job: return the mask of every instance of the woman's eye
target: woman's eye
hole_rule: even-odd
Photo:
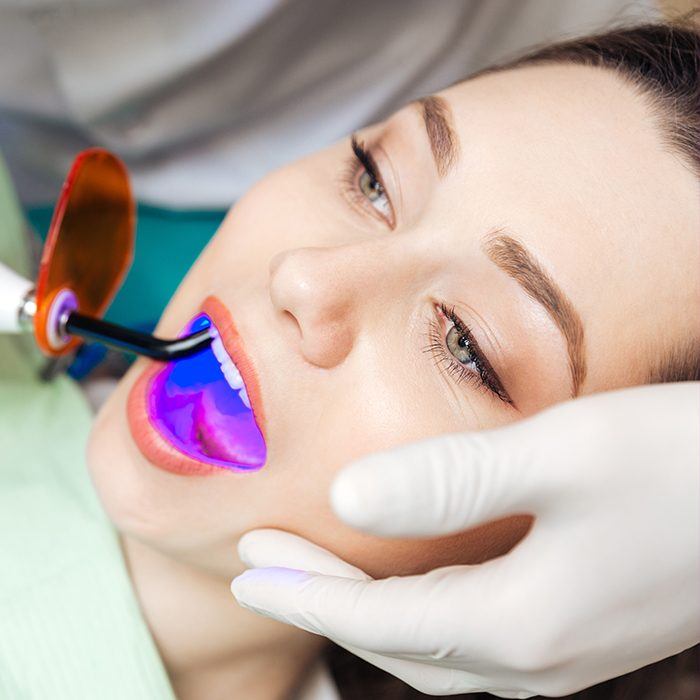
[[[370,173],[365,169],[360,173],[358,184],[359,188],[362,193],[376,210],[383,216],[388,217],[391,215],[391,206],[387,195],[382,184]]]
[[[477,356],[470,343],[468,338],[456,326],[452,326],[448,332],[445,341],[448,348],[452,355],[463,365],[477,365],[478,360]]]
[[[428,337],[429,343],[423,350],[431,354],[439,368],[455,379],[456,382],[467,381],[478,388],[486,390],[507,404],[514,405],[498,376],[486,357],[479,347],[469,328],[456,314],[453,309],[442,303],[436,306],[442,320],[434,319],[429,322]],[[445,320],[453,323],[445,335],[443,322]]]
[[[364,214],[368,213],[384,222],[393,230],[395,223],[395,217],[390,197],[383,183],[380,170],[371,152],[353,135],[351,139],[351,145],[353,156],[341,182],[343,191],[350,204]]]

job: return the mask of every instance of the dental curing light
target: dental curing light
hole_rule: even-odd
[[[86,338],[118,349],[164,361],[187,357],[208,347],[212,340],[208,329],[175,339],[162,339],[105,321],[101,318],[121,285],[133,259],[135,208],[125,165],[114,155],[104,149],[94,148],[79,153],[68,173],[53,214],[49,231],[42,253],[36,286],[0,263],[0,333],[16,333],[31,329],[37,344],[44,354],[55,358],[73,350]]]

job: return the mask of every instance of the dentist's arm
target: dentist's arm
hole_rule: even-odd
[[[567,694],[630,671],[690,647],[700,639],[700,384],[687,383],[638,388],[581,399],[560,405],[523,422],[489,432],[448,436],[369,457],[341,471],[331,492],[334,509],[343,520],[363,530],[387,536],[432,536],[455,532],[513,513],[533,513],[537,518],[529,535],[509,554],[481,565],[449,567],[418,576],[374,580],[319,548],[292,535],[271,530],[248,533],[240,543],[241,558],[255,568],[234,580],[231,588],[241,605],[328,637],[425,692],[440,694],[486,690],[505,697]]]

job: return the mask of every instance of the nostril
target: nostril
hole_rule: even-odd
[[[288,310],[282,310],[283,325],[290,327],[293,332],[300,338],[302,338],[302,330],[301,326],[299,322],[292,312]]]

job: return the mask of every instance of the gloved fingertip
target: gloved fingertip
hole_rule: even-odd
[[[372,529],[377,523],[378,517],[382,514],[387,500],[378,482],[378,477],[380,473],[374,464],[369,462],[377,458],[370,458],[352,464],[343,469],[335,479],[331,487],[330,496],[331,506],[338,517],[349,525],[362,530]]]
[[[320,633],[299,609],[298,597],[304,586],[314,574],[300,570],[277,567],[250,569],[233,579],[229,588],[240,606],[253,612],[286,624],[291,624],[316,634]]]
[[[249,583],[249,575],[252,569],[250,569],[245,571],[231,581],[230,588],[231,592],[240,604],[243,600]]]
[[[302,570],[278,567],[248,569],[234,579],[231,584],[231,591],[240,603],[260,609],[274,606],[274,601],[293,596],[294,592],[309,577],[309,573]]]
[[[258,577],[255,568],[247,571],[232,580],[230,587],[231,592],[239,605],[243,608],[257,614],[284,622],[284,618],[279,616],[265,607],[264,602],[259,600],[255,590]]]
[[[360,506],[361,500],[352,478],[348,478],[346,472],[341,472],[341,474],[336,478],[331,487],[330,496],[331,506],[338,517],[350,524],[355,525],[358,516],[362,511]]]
[[[255,547],[256,539],[255,531],[251,531],[244,534],[240,539],[237,546],[237,550],[238,556],[242,563],[251,568],[255,566],[254,555],[253,555]]]

